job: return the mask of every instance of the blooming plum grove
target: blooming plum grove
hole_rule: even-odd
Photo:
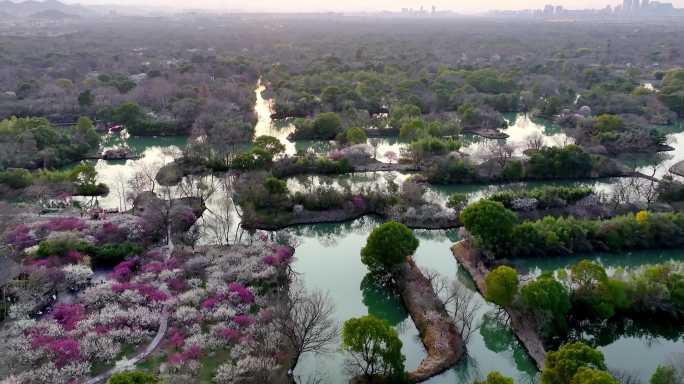
[[[215,373],[215,382],[228,383],[257,375],[268,375],[286,358],[279,349],[280,335],[273,323],[271,310],[284,292],[282,285],[287,279],[286,271],[294,253],[291,247],[258,240],[255,244],[224,247],[175,248],[171,255],[168,248],[157,248],[117,264],[103,282],[91,283],[92,270],[81,263],[60,262],[58,271],[69,287],[83,288],[71,302],[53,305],[45,315],[37,319],[28,316],[29,311],[19,312],[2,333],[5,352],[13,380],[19,383],[72,383],[82,381],[109,367],[145,348],[159,331],[162,317],[168,316],[168,330],[153,354],[153,371],[171,383],[196,379],[202,364],[208,360],[220,358],[220,366]],[[106,236],[101,233],[105,228],[114,229],[108,224],[99,226],[95,231],[89,221],[66,220],[50,227],[81,233],[85,237],[92,236],[94,243]],[[32,225],[14,232],[14,239],[36,238],[42,230],[40,226]]]

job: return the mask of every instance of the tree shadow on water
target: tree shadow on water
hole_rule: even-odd
[[[401,302],[401,298],[394,288],[384,285],[379,277],[371,273],[369,273],[364,276],[360,285],[364,305],[367,307],[369,314],[386,321],[394,327],[404,322],[408,317],[408,313]]]

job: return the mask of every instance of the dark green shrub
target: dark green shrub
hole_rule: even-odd
[[[270,165],[273,159],[273,155],[265,149],[259,147],[255,147],[250,150],[236,156],[231,162],[231,168],[239,170],[251,170],[262,169]]]
[[[425,157],[441,155],[458,150],[461,146],[460,141],[449,138],[440,138],[431,136],[427,136],[414,141],[410,145],[410,150],[413,156],[417,161]]]
[[[156,376],[142,371],[130,371],[128,372],[122,372],[116,373],[108,380],[107,384],[156,384],[159,382]]]
[[[446,160],[441,160],[429,168],[426,173],[426,176],[429,182],[435,184],[449,184],[464,183],[472,181],[475,179],[475,171],[472,165],[461,159],[450,159]]]
[[[458,210],[462,209],[466,204],[468,200],[468,198],[466,194],[462,193],[453,193],[453,194],[449,196],[446,206],[453,209]]]
[[[264,186],[271,195],[284,195],[288,193],[287,183],[283,180],[273,177],[267,177],[264,182]]]
[[[345,202],[349,201],[349,196],[332,188],[320,187],[310,193],[296,192],[292,199],[293,204],[299,204],[308,210],[319,211],[334,209],[339,209],[344,207]]]
[[[564,334],[566,329],[566,321],[565,317],[572,307],[570,300],[570,294],[566,288],[549,274],[540,276],[539,278],[524,285],[521,289],[522,303],[535,313],[540,327],[547,338],[551,336]]]
[[[512,233],[517,221],[517,216],[511,211],[507,209],[500,203],[485,199],[469,205],[460,212],[460,220],[468,231],[474,236],[478,243],[478,245],[487,250],[497,252],[505,249],[510,241]]]
[[[349,362],[349,367],[365,377],[376,379],[380,378],[382,382],[401,383],[406,382],[406,375],[404,371],[404,365],[405,357],[401,354],[402,343],[396,331],[385,321],[369,315],[363,317],[350,319],[345,322],[342,329],[342,350],[353,356]]]
[[[351,145],[358,144],[366,143],[367,139],[367,135],[363,129],[357,127],[353,127],[347,129],[344,133],[344,138],[343,142]]]
[[[328,175],[348,173],[353,169],[346,158],[338,160],[332,160],[325,158],[320,158],[315,162],[314,170],[316,173]]]
[[[518,160],[507,161],[504,166],[502,172],[502,179],[509,181],[516,181],[524,179],[524,168],[522,162]]]
[[[518,291],[518,275],[516,270],[507,266],[500,266],[487,274],[485,278],[486,290],[485,299],[503,307],[510,307]]]
[[[365,245],[361,251],[362,262],[372,270],[390,270],[395,266],[405,262],[407,257],[413,254],[417,248],[419,244],[418,240],[410,229],[401,223],[390,221],[375,228],[369,236]]]
[[[44,258],[52,256],[65,256],[68,252],[73,250],[82,251],[89,249],[89,244],[84,242],[73,240],[45,240],[40,242],[36,254],[39,258]]]
[[[593,168],[593,161],[590,155],[576,145],[569,145],[563,148],[551,147],[545,147],[531,155],[528,163],[527,176],[531,178],[542,179],[572,179],[589,177]]]
[[[0,172],[0,184],[5,184],[13,189],[21,189],[25,188],[29,186],[33,183],[33,179],[32,175],[28,170],[21,168],[17,169],[11,169],[6,171]]]
[[[130,257],[141,255],[144,250],[141,246],[130,243],[121,243],[117,244],[107,244],[100,246],[88,245],[85,247],[78,250],[83,251],[91,256],[91,261],[94,267],[112,267]]]
[[[547,354],[545,361],[545,367],[541,376],[541,384],[564,384],[577,383],[574,380],[575,375],[583,368],[590,368],[605,371],[606,367],[603,354],[599,351],[581,342],[576,342],[563,345],[556,351],[552,351]]]
[[[538,207],[542,209],[556,207],[574,203],[593,193],[592,188],[582,187],[565,187],[546,186],[529,190],[513,190],[498,192],[489,196],[488,199],[500,202],[506,207],[510,209],[514,200],[524,198],[535,198],[538,202]]]

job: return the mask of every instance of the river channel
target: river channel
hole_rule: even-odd
[[[368,235],[379,222],[374,218],[366,217],[348,223],[302,226],[285,230],[299,239],[293,267],[307,288],[328,292],[335,305],[334,317],[341,323],[347,319],[371,313],[388,321],[396,328],[402,340],[407,370],[415,368],[425,355],[417,330],[398,298],[370,286],[364,279],[368,271],[360,260],[360,251]],[[432,270],[473,290],[476,300],[481,306],[476,316],[479,329],[475,331],[467,347],[468,357],[450,370],[431,379],[428,383],[469,383],[495,370],[512,377],[519,383],[537,382],[538,374],[531,360],[509,330],[489,315],[496,309],[477,294],[468,278],[461,272],[449,249],[458,238],[457,231],[414,231],[421,242],[415,256],[419,267]],[[632,372],[645,381],[659,365],[684,350],[681,331],[659,336],[650,332],[636,332],[632,330],[606,339],[587,334],[587,339],[596,341],[605,355],[609,368]],[[110,195],[99,199],[100,206],[111,209],[126,209],[131,207],[126,197],[132,175],[144,167],[157,168],[179,156],[187,138],[129,138],[124,141],[142,158],[135,160],[97,162],[98,180],[107,184],[111,191]],[[197,225],[206,227],[201,242],[234,242],[247,235],[239,229],[239,219],[230,197],[230,187],[221,176],[206,176],[203,180],[217,189],[207,202],[208,209]],[[582,258],[594,258],[611,268],[627,268],[671,259],[684,260],[684,251],[653,252],[647,253],[604,255],[584,255],[580,257],[520,261],[520,268],[529,275],[564,267]],[[298,382],[305,383],[316,377],[327,383],[346,383],[349,378],[344,369],[344,357],[334,345],[328,355],[304,355],[295,372]],[[270,135],[279,138],[286,146],[288,154],[313,148],[318,152],[326,151],[330,143],[292,142],[286,139],[293,129],[290,123],[273,122],[270,117],[270,101],[260,97],[264,87],[257,88],[257,104],[255,109],[259,117],[255,135]],[[546,145],[562,145],[571,141],[557,126],[533,121],[526,115],[506,116],[511,123],[506,132],[510,135],[508,142],[519,151],[531,134],[541,134]],[[427,197],[443,203],[449,194],[457,191],[466,192],[471,202],[503,188],[528,188],[542,183],[516,183],[505,185],[469,185],[428,188]],[[407,176],[396,173],[370,173],[329,178],[311,178],[307,183],[336,185],[347,183],[355,187],[388,182],[388,178],[400,182]],[[684,158],[684,125],[673,127],[668,139],[676,151],[664,155],[632,158],[644,168],[663,161],[662,167]],[[384,154],[389,151],[399,152],[404,144],[397,140],[382,139],[378,151],[380,160],[385,161]],[[467,136],[463,151],[475,156],[484,144],[484,140]],[[612,180],[588,183],[599,190],[609,190]],[[293,179],[288,182],[291,189],[302,188],[302,180]]]

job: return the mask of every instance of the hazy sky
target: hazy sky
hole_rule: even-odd
[[[386,10],[397,11],[404,7],[419,8],[422,4],[426,9],[433,5],[440,9],[468,13],[484,11],[494,9],[518,9],[541,8],[546,4],[560,4],[568,8],[602,8],[609,4],[615,6],[622,0],[535,0],[527,1],[505,0],[456,1],[440,0],[381,0],[375,1],[353,0],[247,0],[240,1],[234,0],[69,0],[68,3],[97,4],[118,4],[123,5],[165,7],[172,9],[202,8],[211,9],[240,10],[262,12],[266,11],[279,12],[308,11],[375,11]],[[684,7],[684,0],[669,0],[677,7]]]

